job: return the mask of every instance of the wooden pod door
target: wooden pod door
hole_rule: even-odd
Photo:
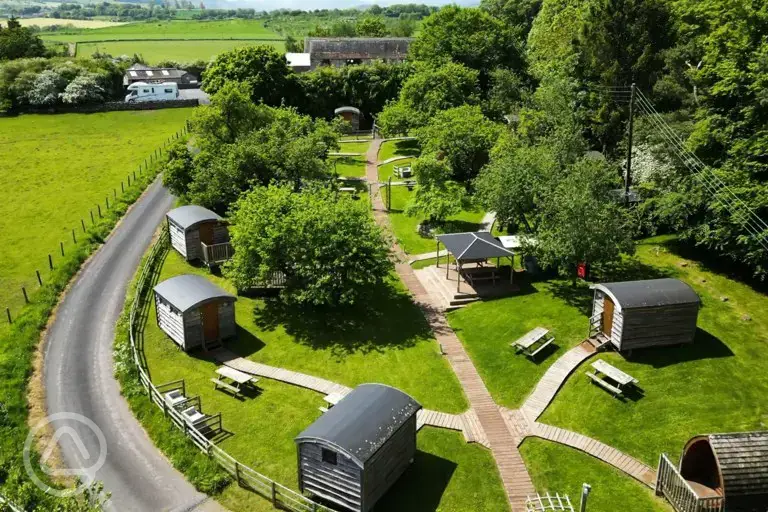
[[[603,307],[602,330],[605,335],[610,338],[611,336],[614,313],[615,306],[610,297],[606,296],[605,295]]]
[[[219,303],[214,302],[203,305],[201,308],[202,320],[204,337],[205,341],[216,341],[219,337],[219,327],[218,304]]]

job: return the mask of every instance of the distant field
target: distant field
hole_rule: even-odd
[[[20,18],[18,20],[22,26],[32,26],[34,25],[44,27],[55,25],[71,25],[79,28],[88,29],[98,29],[123,25],[126,23],[100,20],[81,20],[67,19],[45,18]],[[7,20],[5,19],[0,19],[0,24],[5,25]]]
[[[29,115],[0,119],[0,213],[0,244],[4,249],[3,263],[0,267],[0,310],[3,314],[0,324],[0,331],[5,328],[4,310],[7,306],[15,316],[23,304],[22,285],[32,292],[36,287],[35,269],[40,269],[44,280],[48,274],[47,254],[53,254],[55,263],[61,240],[71,246],[71,228],[77,228],[81,236],[80,219],[90,224],[89,210],[95,210],[98,202],[104,209],[107,195],[112,199],[113,189],[120,193],[120,182],[171,135],[180,130],[191,113],[191,109],[168,109],[155,111],[117,112],[90,114]]]
[[[173,60],[179,62],[189,62],[199,60],[206,61],[220,53],[237,47],[267,44],[274,47],[280,52],[284,52],[284,43],[279,41],[212,40],[198,41],[114,41],[95,43],[78,43],[77,56],[84,56],[91,55],[97,51],[115,56],[139,54],[150,64],[155,64],[164,60]]]
[[[88,30],[73,30],[41,35],[46,40],[66,42],[81,42],[111,40],[144,39],[264,39],[283,40],[281,36],[272,30],[265,28],[262,22],[258,20],[235,20],[211,21],[184,20],[141,22]]]

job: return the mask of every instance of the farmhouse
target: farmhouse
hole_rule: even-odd
[[[695,335],[700,299],[690,286],[677,279],[666,278],[659,279],[597,284],[590,287],[594,290],[593,308],[590,323],[590,337],[597,337],[609,341],[620,351],[628,351],[639,348],[693,343]]]
[[[310,68],[314,69],[319,66],[332,66],[339,67],[352,64],[363,64],[378,60],[386,62],[403,62],[406,58],[412,38],[305,38],[305,51],[310,57]]]
[[[664,495],[678,512],[696,512],[706,510],[756,512],[768,511],[768,431],[703,435],[693,438],[686,444],[677,469],[665,455],[661,455],[656,489],[657,495]]]
[[[237,298],[215,285],[205,278],[197,275],[181,275],[166,280],[155,286],[154,291],[158,326],[185,351],[201,346],[206,350],[218,345],[224,340],[236,334],[235,312],[234,303]]]
[[[168,224],[171,246],[189,261],[199,260],[209,266],[216,265],[231,258],[233,252],[230,244],[227,224],[219,215],[205,208],[195,205],[186,205],[170,211],[166,215]]]
[[[394,388],[379,384],[364,384],[357,387],[304,431],[296,437],[299,472],[299,487],[301,492],[307,492],[353,511],[366,512],[372,509],[374,505],[398,479],[411,463],[416,451],[416,415],[422,406],[408,395]]]
[[[141,64],[135,64],[126,70],[123,79],[123,85],[128,86],[136,82],[155,83],[163,83],[172,82],[177,84],[194,86],[198,86],[198,80],[196,76],[190,73],[185,70],[172,68],[162,68],[152,67]]]

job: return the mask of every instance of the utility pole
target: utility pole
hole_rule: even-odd
[[[633,138],[634,108],[636,85],[632,82],[631,89],[631,93],[629,105],[628,137],[628,142],[625,175],[625,204],[629,205],[629,197],[631,181],[632,158]]]

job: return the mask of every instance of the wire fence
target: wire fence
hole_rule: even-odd
[[[129,337],[133,359],[137,369],[139,379],[151,401],[159,407],[167,418],[178,428],[203,452],[218,463],[221,468],[234,477],[239,486],[252,491],[271,501],[273,507],[296,512],[333,512],[333,511],[282,485],[241,463],[216,445],[205,433],[209,424],[202,427],[198,424],[192,425],[183,415],[180,407],[170,404],[164,394],[174,389],[179,389],[186,393],[185,384],[182,380],[156,386],[151,380],[143,353],[143,337],[140,330],[146,318],[142,312],[152,304],[149,298],[154,278],[158,273],[165,253],[169,247],[168,225],[163,225],[158,239],[154,244],[141,270],[129,315]],[[185,404],[196,399],[191,397]],[[219,414],[218,421],[221,427],[221,418]]]
[[[155,170],[154,165],[161,159],[165,149],[174,141],[187,135],[189,131],[189,124],[187,123],[181,129],[169,137],[145,159],[139,164],[138,169],[131,172],[120,182],[119,187],[114,187],[111,195],[107,192],[103,203],[99,203],[90,208],[87,216],[81,217],[79,225],[65,231],[67,234],[65,239],[60,241],[58,247],[48,254],[41,268],[36,270],[34,278],[21,286],[18,291],[19,299],[23,298],[23,303],[15,311],[11,304],[4,305],[4,313],[2,321],[11,324],[18,316],[22,308],[33,300],[34,292],[44,285],[45,271],[50,273],[59,265],[63,265],[67,260],[68,255],[77,249],[79,242],[88,238],[89,230],[95,227],[117,203],[130,187]]]

